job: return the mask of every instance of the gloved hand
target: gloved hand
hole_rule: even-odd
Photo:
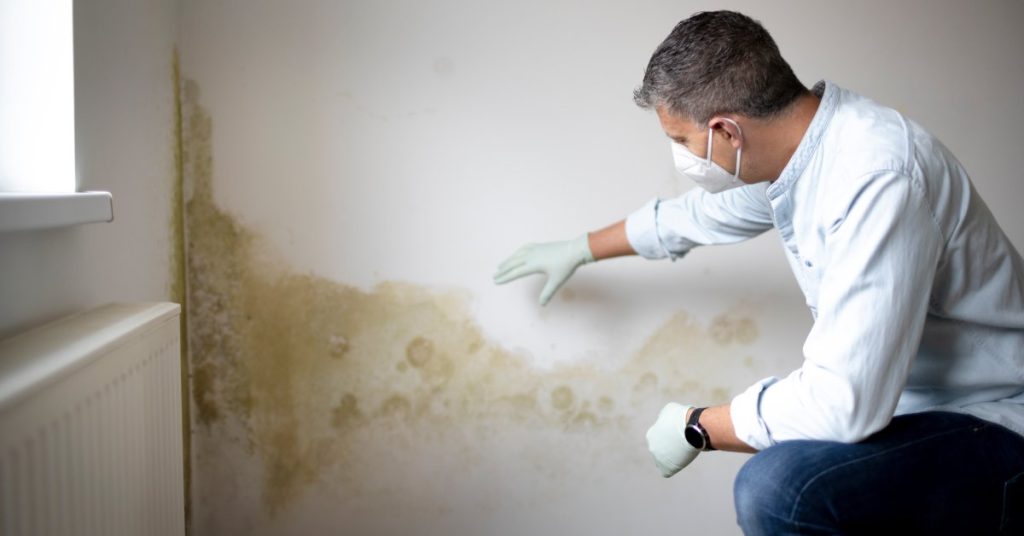
[[[665,478],[671,477],[690,463],[696,458],[700,451],[692,447],[686,440],[683,432],[686,425],[686,416],[688,411],[693,406],[685,406],[673,402],[666,405],[660,412],[656,421],[649,429],[646,434],[647,443],[656,465]]]
[[[495,283],[503,284],[529,274],[542,273],[547,275],[547,282],[541,293],[539,300],[541,305],[546,305],[554,294],[580,265],[595,261],[590,249],[588,235],[584,234],[572,240],[525,245],[498,266],[498,271],[494,276]]]

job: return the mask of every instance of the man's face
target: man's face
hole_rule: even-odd
[[[671,114],[664,107],[657,107],[656,112],[663,130],[670,139],[684,146],[697,156],[702,158],[706,158],[709,130],[707,125],[700,125],[686,118]],[[713,118],[709,123],[712,127],[711,131],[716,137],[714,141],[712,160],[731,174],[735,172],[736,156],[740,141],[740,133],[728,122]]]

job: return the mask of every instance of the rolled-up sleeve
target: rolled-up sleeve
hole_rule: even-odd
[[[765,195],[766,183],[760,183],[711,194],[697,187],[676,198],[664,200],[659,198],[653,199],[627,217],[626,222],[627,239],[638,254],[648,259],[679,258],[695,247],[703,245],[731,244],[756,236],[773,227],[770,206]]]
[[[858,179],[847,199],[853,200],[833,211],[824,241],[827,258],[819,264],[818,315],[803,347],[804,361],[801,367],[783,379],[771,378],[762,380],[733,399],[730,411],[737,437],[758,450],[789,439],[812,439],[856,442],[881,429],[891,420],[921,338],[935,272],[943,241],[922,189],[913,179],[895,172],[878,172]]]

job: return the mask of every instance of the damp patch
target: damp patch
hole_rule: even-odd
[[[312,493],[348,505],[386,503],[411,516],[424,509],[442,516],[447,505],[444,490],[460,473],[500,487],[502,469],[559,486],[577,486],[601,475],[594,467],[625,467],[656,474],[643,443],[643,434],[663,404],[671,400],[714,404],[727,402],[737,386],[749,383],[749,345],[758,338],[757,323],[748,313],[724,313],[707,324],[682,311],[669,318],[615,371],[580,364],[541,372],[529,366],[527,359],[487,339],[470,313],[465,293],[435,290],[393,280],[367,290],[297,271],[270,251],[265,241],[215,202],[211,115],[201,105],[198,84],[185,80],[182,92],[181,166],[185,182],[187,296],[193,433],[196,455],[193,470],[206,527],[229,527],[212,520],[219,515],[236,520],[235,529],[280,515]],[[480,490],[474,492],[484,504],[496,500]],[[204,500],[236,503],[235,510]],[[243,504],[258,511],[238,512]]]

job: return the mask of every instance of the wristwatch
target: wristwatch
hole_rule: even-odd
[[[706,408],[695,408],[692,412],[684,431],[684,437],[691,446],[700,451],[707,451],[716,450],[711,444],[710,438],[708,432],[699,422],[699,417]]]

